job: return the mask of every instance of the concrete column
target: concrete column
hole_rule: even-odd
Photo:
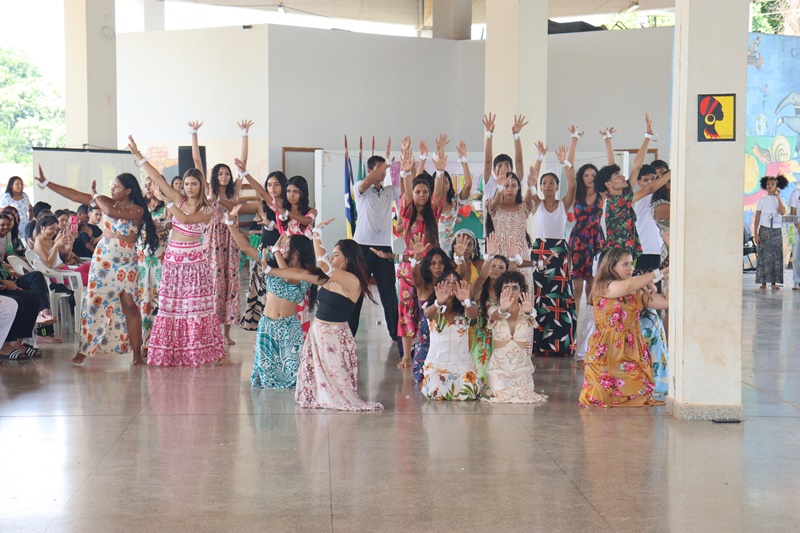
[[[672,122],[672,161],[670,275],[670,394],[667,407],[675,417],[686,419],[742,419],[741,378],[742,347],[741,342],[742,314],[742,205],[741,178],[744,174],[745,128],[746,61],[750,1],[746,0],[677,0],[674,45]],[[698,142],[698,94],[736,94],[736,140],[728,142]]]
[[[521,132],[525,148],[525,163],[529,164],[535,151],[533,144],[537,139],[546,139],[547,111],[547,74],[548,0],[493,0],[486,3],[487,38],[485,48],[485,112],[497,113],[496,131],[493,143],[494,154],[507,153],[513,157],[513,142],[511,128],[515,114],[525,114],[531,123]]]
[[[66,144],[71,147],[87,144],[107,148],[117,148],[116,54],[115,11],[115,0],[64,0],[65,12],[66,88]]]
[[[455,40],[471,40],[472,4],[471,0],[437,0],[433,2],[433,25],[432,30],[433,38]]]

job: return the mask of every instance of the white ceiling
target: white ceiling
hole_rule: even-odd
[[[431,26],[432,0],[283,0],[286,12],[295,13],[294,9],[329,17],[411,25],[418,25],[420,4],[422,4],[424,25]],[[583,16],[616,13],[624,10],[631,4],[631,0],[549,0],[549,18]],[[181,0],[196,3],[236,7],[244,7],[276,11],[279,0]],[[640,11],[669,9],[675,7],[675,0],[639,0]],[[473,23],[484,23],[486,0],[473,0]]]

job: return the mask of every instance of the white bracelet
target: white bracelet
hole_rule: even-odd
[[[438,157],[436,152],[433,152],[431,156],[432,161],[434,162],[438,161]]]
[[[198,133],[198,129],[196,128],[191,128],[190,133],[191,134],[193,135]]]
[[[287,221],[289,217],[288,214],[284,213],[280,214],[279,213],[278,218],[282,221]],[[313,233],[313,230],[312,231]]]
[[[50,180],[49,179],[45,179],[44,182],[38,183],[37,181],[38,186],[42,189],[45,189],[50,182]]]
[[[434,178],[440,178],[444,177],[445,171],[443,170],[437,170],[434,175]]]
[[[523,261],[522,257],[520,254],[516,254],[515,256],[509,258],[509,261],[511,261],[517,264],[517,265],[521,265]]]
[[[512,136],[514,141],[518,141],[520,138],[520,134],[518,133],[513,133],[513,135]]]
[[[241,136],[244,137],[248,137],[248,130],[244,128],[242,128],[241,131]]]
[[[508,319],[511,317],[511,313],[509,312],[503,312],[502,310],[498,309],[499,314],[502,319]]]
[[[174,202],[171,201],[166,204],[166,209],[168,210],[172,208],[175,205]]]
[[[546,156],[544,155],[546,154],[538,154],[537,156],[537,160],[540,161],[544,161]]]
[[[531,185],[529,188],[533,196],[536,196],[538,191],[536,185]]]
[[[609,130],[606,130],[606,132],[603,138],[607,140],[612,138],[613,137]]]
[[[506,186],[507,185],[498,185],[497,189],[497,193],[501,193],[505,190]]]
[[[269,221],[269,223],[267,224],[262,224],[262,228],[266,229],[267,231],[271,231],[273,230],[275,225],[275,221]]]
[[[230,226],[235,224],[235,220],[230,219],[226,218],[224,221],[226,225]]]
[[[454,255],[453,259],[456,265],[460,265],[464,264],[464,260],[463,256],[455,255]]]
[[[437,300],[434,301],[434,306],[436,307],[439,314],[443,314],[447,311],[447,306],[442,304],[439,304]]]
[[[458,164],[459,163],[466,164],[468,163],[468,160],[466,156],[464,156],[457,159]]]
[[[645,138],[653,140],[652,139],[654,138],[654,134],[651,134],[646,132],[644,135]]]
[[[401,170],[400,175],[401,178],[406,178],[410,176],[411,172],[409,171],[405,171]]]
[[[428,154],[426,153],[420,153],[419,158],[420,160],[425,161],[427,160],[428,156]]]
[[[655,283],[661,281],[664,277],[663,273],[659,269],[655,269],[653,272],[655,276],[653,282]]]
[[[491,139],[493,135],[493,132],[491,131],[486,131],[486,137],[487,139]]]
[[[245,178],[248,174],[248,172],[246,170],[242,171],[237,170],[237,175],[241,178]]]
[[[272,267],[271,266],[267,264],[263,269],[263,274],[267,276],[272,269]]]
[[[270,248],[270,251],[274,254],[280,252],[281,247],[277,243]]]
[[[545,266],[544,261],[541,259],[537,261],[537,270],[544,270]]]
[[[581,138],[581,134],[576,131],[571,136],[572,138],[579,139]]]
[[[566,168],[572,168],[572,166],[573,166],[571,162],[567,160],[563,161],[561,161],[560,164]]]
[[[329,261],[325,256],[319,256],[315,259],[317,259],[318,264],[323,264],[327,266],[329,268],[325,269],[322,269],[326,276],[330,276],[334,269],[330,262]]]
[[[469,308],[472,307],[473,303],[471,300],[472,299],[466,298],[462,303],[462,304],[465,308]]]
[[[411,257],[409,261],[412,268],[416,268],[416,267],[420,262],[415,257]]]
[[[148,161],[146,157],[143,156],[142,158],[137,161],[137,166],[141,167],[144,164]]]
[[[322,229],[321,227],[314,227],[312,230],[312,234],[317,236],[321,235]]]
[[[486,261],[491,261],[495,256],[491,254],[485,253],[483,256],[483,260]]]

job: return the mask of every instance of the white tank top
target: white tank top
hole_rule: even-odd
[[[536,228],[536,239],[564,239],[567,220],[567,217],[563,202],[559,199],[556,211],[550,212],[546,209],[544,202],[540,203],[533,216],[533,220]]]

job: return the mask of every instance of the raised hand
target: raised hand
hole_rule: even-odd
[[[231,219],[235,218],[238,215],[241,208],[242,204],[237,204],[229,212]]]
[[[513,238],[509,237],[506,243],[506,248],[509,258],[521,254],[521,249],[519,244],[517,240]]]
[[[568,125],[568,130],[572,136],[577,135],[579,139],[582,135],[583,137],[584,131],[579,131],[576,125],[571,125],[569,127]]]
[[[466,252],[470,239],[468,235],[464,234],[461,234],[457,236],[453,247],[454,255],[463,257]]]
[[[527,314],[531,314],[533,307],[533,301],[531,296],[526,292],[522,292],[519,297],[520,307],[523,312]]]
[[[454,290],[454,296],[462,303],[469,298],[470,294],[470,286],[466,281],[462,280],[459,281]]]
[[[654,133],[652,125],[652,120],[647,112],[645,114],[646,130],[647,134],[652,135]]]
[[[263,204],[261,207],[260,205],[257,212],[259,219],[260,219],[262,223],[268,223],[268,219],[266,213],[263,208]]]
[[[131,153],[135,156],[139,157],[140,159],[141,154],[135,141],[131,134],[128,137],[128,148]]]
[[[424,242],[424,235],[421,233],[419,233],[413,237],[411,243],[414,255],[416,259],[421,259],[428,248],[429,248],[429,244]]]
[[[543,141],[539,140],[535,144],[537,151],[539,155],[544,155],[547,153],[548,149],[547,145],[544,144]]]
[[[440,136],[436,138],[435,143],[436,143],[437,151],[443,151],[445,147],[449,144],[449,140],[446,134],[441,134]]]
[[[559,161],[559,162],[563,164],[567,157],[567,149],[566,145],[560,145],[556,151],[556,156]]]
[[[385,159],[388,160],[389,160],[391,149],[391,137],[389,137],[387,143],[386,151],[385,155]],[[409,146],[410,144],[410,139],[409,141]]]
[[[498,245],[496,234],[493,232],[488,235],[486,239],[486,253],[493,256],[497,255],[499,250],[499,243]]]
[[[467,149],[464,141],[460,140],[456,148],[458,154],[460,158],[462,158],[466,157],[467,153]]]
[[[380,258],[390,260],[394,260],[394,254],[377,249],[373,247],[370,247],[370,251],[371,251]]]
[[[538,175],[535,165],[531,165],[529,168],[529,174],[528,172],[527,182],[528,186],[533,188],[534,190],[532,191],[535,196],[536,182]]]
[[[450,295],[450,289],[448,284],[444,281],[437,283],[435,288],[436,302],[440,305],[444,305]]]
[[[420,156],[427,155],[428,153],[428,147],[425,141],[420,139],[419,144],[419,148]]]
[[[402,141],[401,144],[401,154],[403,154],[411,150],[411,140],[409,136],[405,136]]]
[[[41,165],[40,163],[38,166],[38,175],[34,176],[35,180],[39,182],[40,183],[45,183],[43,182],[47,180],[46,179],[44,175]]]
[[[489,113],[483,117],[483,123],[486,131],[494,132],[495,128],[495,122],[496,114]]]
[[[96,185],[96,180],[93,180],[90,187],[90,190],[93,197],[97,194]]]
[[[237,122],[237,126],[249,133],[250,126],[251,127],[254,123],[254,122],[250,120],[245,119],[240,122]]]
[[[434,161],[434,165],[437,171],[444,171],[446,167],[447,163],[447,157],[443,149],[439,149],[438,151],[436,160]]]
[[[331,218],[321,222],[319,222],[315,224],[315,229],[322,229],[326,226],[328,225],[335,220],[335,218]]]
[[[524,115],[515,115],[514,120],[512,127],[512,133],[519,134],[523,127],[529,123]]]
[[[513,305],[514,301],[514,294],[510,286],[506,286],[502,289],[499,300],[500,306],[500,311],[504,313]]]
[[[246,168],[244,163],[238,158],[234,158],[234,162],[236,167],[237,167],[238,171],[243,173],[246,172]]]
[[[203,124],[203,122],[197,121],[191,121],[186,124],[189,126],[189,127],[196,130],[200,128]]]
[[[616,133],[616,131],[617,131],[615,127],[608,127],[604,130],[599,130],[600,135],[605,136],[608,134],[612,135]]]
[[[412,152],[409,150],[405,152],[401,161],[401,171],[408,172],[413,171],[415,161]]]

